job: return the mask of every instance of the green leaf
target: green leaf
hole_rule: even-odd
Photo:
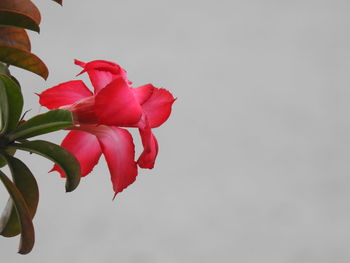
[[[39,198],[39,192],[37,183],[33,175],[26,165],[21,161],[14,157],[4,154],[3,156],[6,160],[8,164],[12,174],[13,181],[17,188],[21,193],[26,203],[29,210],[30,217],[34,218],[38,204]],[[15,206],[11,198],[10,198],[7,203],[6,207],[1,217],[0,222],[0,234],[6,237],[12,237],[18,235],[21,231],[20,223]]]
[[[29,211],[25,201],[22,195],[15,185],[11,182],[4,173],[0,171],[0,179],[4,185],[13,201],[18,215],[21,227],[21,238],[18,252],[21,254],[25,254],[29,253],[32,249],[34,245],[35,240],[35,236],[34,229]]]
[[[0,26],[0,61],[12,65],[22,68],[37,74],[41,76],[46,80],[48,76],[48,70],[46,66],[42,60],[32,53],[30,51],[31,48],[29,38],[25,30],[21,28],[9,27]]]
[[[4,167],[7,163],[6,159],[0,154],[0,168]],[[5,153],[12,156],[15,154],[16,150],[14,149],[7,149],[6,148]]]
[[[0,74],[4,74],[5,75],[10,76],[10,72],[7,66],[8,65],[4,65],[6,64],[0,62]]]
[[[10,145],[8,149],[14,148],[31,152],[41,155],[46,158],[51,160],[57,164],[63,171],[66,175],[67,178],[66,183],[66,191],[69,192],[73,191],[79,184],[80,180],[80,167],[79,163],[75,157],[69,152],[63,148],[58,145],[45,141],[39,140],[34,141],[27,141],[20,143],[15,143]]]
[[[39,11],[37,7],[29,0],[1,0],[0,5],[0,25],[13,26],[29,29],[38,32],[40,31],[39,26],[41,20],[41,16]]]
[[[16,128],[22,111],[23,105],[23,97],[21,93],[20,89],[16,83],[9,77],[0,73],[0,105],[1,127],[0,134],[4,134],[6,132],[11,131]]]
[[[25,122],[11,133],[8,137],[10,141],[24,139],[48,133],[73,126],[73,120],[71,112],[69,110],[55,109],[57,110],[52,110],[46,113],[38,115],[32,118]]]

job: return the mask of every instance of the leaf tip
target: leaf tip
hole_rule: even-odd
[[[25,255],[31,252],[31,248],[30,250],[20,249],[18,250],[18,254]]]
[[[55,2],[62,6],[63,6],[63,1],[61,0],[54,0]]]
[[[41,76],[42,76],[45,81],[47,80],[49,73],[47,69]]]
[[[67,179],[66,183],[65,188],[66,193],[68,193],[74,191],[78,186],[80,182],[80,176],[79,179],[74,182],[69,182]]]
[[[36,26],[31,29],[39,34],[40,34],[40,28],[37,24]]]

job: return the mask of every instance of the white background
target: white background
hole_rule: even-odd
[[[41,34],[31,33],[33,51],[47,63],[51,73],[47,82],[30,73],[15,68],[12,72],[21,82],[26,101],[25,110],[32,109],[27,117],[43,112],[34,93],[75,78],[80,68],[72,64],[74,58],[86,61],[104,59],[116,62],[126,69],[135,86],[150,83],[170,90],[178,99],[174,104],[172,116],[164,125],[154,131],[159,141],[160,151],[155,170],[140,170],[137,181],[112,202],[113,193],[106,164],[103,159],[90,175],[84,178],[76,192],[64,194],[64,181],[55,174],[47,174],[53,165],[43,158],[25,153],[20,155],[33,170],[39,183],[41,197],[35,221],[37,243],[32,253],[26,256],[16,254],[18,239],[0,238],[1,262],[11,263],[66,262],[191,263],[235,262],[244,263],[320,263],[327,262],[348,263],[350,259],[350,124],[349,120],[350,98],[350,1],[328,1],[218,0],[146,0],[65,0],[63,8],[49,0],[37,0],[37,4],[42,13]],[[59,144],[67,132],[63,131],[45,137]],[[7,196],[1,187],[0,201],[5,204]],[[138,134],[134,133],[139,154],[141,149]]]

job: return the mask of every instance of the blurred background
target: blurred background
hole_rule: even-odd
[[[106,163],[103,158],[91,174],[83,180],[76,191],[66,194],[63,181],[56,173],[48,174],[53,164],[39,156],[22,153],[17,155],[24,159],[38,179],[41,195],[38,212],[34,221],[36,229],[36,244],[31,254],[24,256],[16,254],[19,239],[0,238],[1,261],[8,263],[66,262],[191,263],[233,262],[246,263],[297,263],[350,262],[350,124],[349,117],[350,103],[350,1],[297,0],[293,1],[260,0],[176,0],[103,0],[99,1],[65,0],[63,8],[51,1],[35,0],[42,13],[41,34],[31,33],[33,51],[49,66],[50,76],[46,82],[31,73],[12,68],[12,72],[21,82],[29,117],[46,110],[39,107],[37,93],[62,82],[74,79],[80,68],[72,64],[75,58],[85,61],[103,59],[116,62],[126,69],[135,86],[150,83],[170,90],[178,99],[174,104],[172,116],[162,127],[154,130],[161,148],[154,170],[139,170],[138,180],[112,202],[113,192]],[[60,143],[66,131],[42,137]],[[133,132],[138,154],[142,148],[137,132]],[[4,206],[8,196],[0,186],[0,201]]]

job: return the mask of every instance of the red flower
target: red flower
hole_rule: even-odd
[[[40,104],[50,109],[62,108],[71,110],[77,125],[65,138],[61,145],[75,155],[81,166],[81,176],[85,176],[90,173],[102,154],[105,156],[110,172],[115,195],[135,181],[137,174],[137,167],[152,169],[158,152],[158,142],[150,129],[160,126],[167,120],[171,112],[171,106],[175,100],[171,93],[164,89],[159,89],[150,84],[135,88],[130,87],[131,83],[127,78],[126,71],[116,64],[111,62],[99,60],[85,63],[76,60],[74,63],[84,68],[81,73],[87,72],[94,88],[93,94],[81,80],[69,81],[48,89],[40,94]],[[117,127],[138,127],[144,149],[137,161],[133,161],[135,154],[133,140],[130,134],[127,130]],[[64,173],[56,166],[52,169],[58,171],[64,177]]]

